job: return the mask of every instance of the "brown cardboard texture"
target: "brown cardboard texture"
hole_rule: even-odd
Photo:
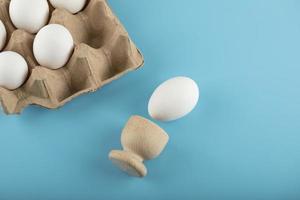
[[[0,18],[5,25],[8,36],[8,41],[4,51],[15,51],[22,55],[28,63],[30,73],[26,82],[19,88],[13,91],[0,87],[0,102],[5,113],[10,114],[15,114],[19,113],[27,106],[31,104],[39,105],[50,109],[57,108],[76,97],[84,93],[92,92],[100,88],[104,85],[118,78],[128,72],[136,69],[143,65],[143,57],[130,38],[127,32],[117,18],[113,13],[105,0],[90,0],[83,11],[73,15],[63,9],[55,9],[51,8],[51,15],[49,20],[49,24],[60,24],[65,26],[72,34],[75,44],[74,52],[66,66],[57,70],[52,70],[39,65],[35,59],[32,51],[33,41],[35,36],[23,30],[19,30],[14,27],[9,17],[8,9],[10,0],[0,0]]]

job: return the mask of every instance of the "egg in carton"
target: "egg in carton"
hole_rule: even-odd
[[[14,51],[22,55],[28,63],[30,73],[26,82],[19,88],[13,91],[0,87],[0,100],[3,110],[7,114],[18,114],[28,105],[33,104],[52,109],[60,107],[67,102],[80,95],[88,92],[92,92],[100,88],[104,85],[120,77],[126,73],[136,69],[143,65],[144,60],[142,55],[130,38],[127,32],[117,18],[113,13],[105,0],[89,0],[83,11],[74,15],[63,9],[56,9],[50,8],[51,13],[50,16],[49,24],[59,24],[63,25],[69,30],[73,37],[75,45],[74,51],[67,65],[57,70],[53,70],[39,65],[33,55],[32,48],[35,35],[29,33],[23,30],[16,29],[11,22],[9,15],[9,6],[10,0],[0,0],[0,18],[3,22],[7,30],[8,37],[8,41],[4,50]]]

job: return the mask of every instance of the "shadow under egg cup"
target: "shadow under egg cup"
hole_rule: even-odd
[[[163,150],[168,142],[169,138],[168,134],[161,128],[157,125],[149,120],[139,116],[132,116],[127,123],[124,128],[122,132],[121,139],[121,143],[124,150],[112,150],[109,154],[109,159],[121,169],[127,173],[132,176],[143,177],[147,175],[147,169],[143,163],[144,160],[149,160],[153,159],[159,155]]]

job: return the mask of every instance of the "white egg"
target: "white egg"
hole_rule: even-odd
[[[13,23],[18,29],[22,29],[28,31],[26,32],[34,33],[38,32],[48,21],[49,17],[49,6],[47,0],[11,0],[9,7],[9,11],[10,17]]]
[[[63,8],[74,14],[82,10],[85,5],[87,1],[88,0],[50,0],[50,3],[54,6],[52,7],[59,8]]]
[[[64,26],[57,24],[51,24],[44,27],[39,31],[34,40],[33,47],[33,52],[36,59],[40,65],[52,69],[57,69],[63,67],[68,61],[73,51],[74,47],[74,42],[71,33]]]
[[[0,19],[0,50],[1,50],[3,49],[5,44],[6,44],[6,39],[7,35],[5,27],[2,21]]]
[[[151,97],[148,106],[148,111],[151,117],[158,120],[165,121],[170,121],[178,119],[188,114],[194,109],[197,104],[199,97],[199,89],[195,81],[187,77],[176,77],[166,81],[159,86],[154,92]]]
[[[10,90],[12,90],[16,89],[22,85],[25,81],[28,75],[28,66],[24,58],[19,54],[15,52],[9,51],[5,51],[0,53],[0,86]]]

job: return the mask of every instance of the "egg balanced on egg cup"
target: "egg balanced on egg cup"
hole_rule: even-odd
[[[121,169],[127,173],[132,176],[143,177],[147,175],[147,169],[143,163],[143,161],[153,159],[159,155],[163,150],[167,143],[169,139],[168,134],[164,130],[154,123],[142,117],[138,116],[132,116],[127,123],[124,128],[122,132],[121,139],[123,150],[112,150],[109,154],[109,159]]]

